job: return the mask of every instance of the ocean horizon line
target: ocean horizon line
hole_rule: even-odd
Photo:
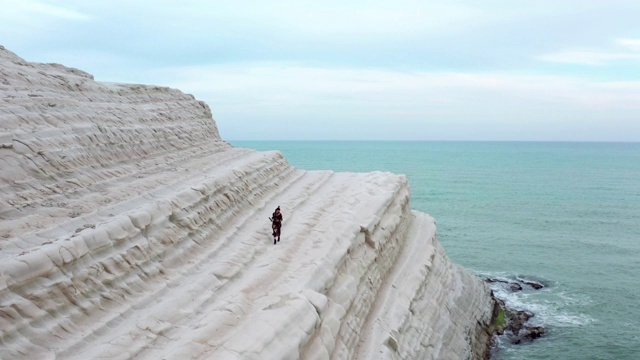
[[[577,144],[581,143],[590,144],[598,143],[603,144],[640,144],[640,140],[636,141],[621,141],[599,140],[399,140],[377,139],[231,139],[233,140],[225,139],[228,142],[397,142],[395,143],[404,142],[409,143],[414,142],[455,143],[572,143]]]

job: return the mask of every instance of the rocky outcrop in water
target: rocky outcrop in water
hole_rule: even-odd
[[[494,309],[494,318],[501,318],[495,326],[495,333],[498,335],[505,335],[509,342],[516,344],[527,343],[543,336],[545,332],[544,327],[531,324],[529,320],[535,316],[532,312],[511,307],[506,304],[505,301],[494,296],[492,290],[492,295],[496,302],[496,309]],[[537,281],[521,279],[510,280],[488,277],[484,279],[487,283],[501,286],[503,289],[507,289],[512,292],[522,291],[524,287],[537,290],[544,288],[543,284]]]
[[[503,310],[505,314],[506,322],[503,327],[498,330],[497,334],[502,335],[506,335],[508,341],[514,344],[528,343],[544,335],[545,331],[544,327],[530,324],[529,320],[535,315],[528,311],[515,309],[508,306],[501,299],[496,299],[497,302]]]
[[[430,216],[411,210],[407,177],[386,173],[336,173],[328,171],[304,171],[291,167],[279,152],[260,152],[231,146],[220,138],[207,104],[177,90],[155,86],[98,83],[86,72],[54,64],[33,64],[0,47],[0,359],[86,359],[93,358],[180,359],[416,359],[475,359],[486,354],[493,303],[487,285],[449,260],[437,240],[435,222]],[[273,246],[267,218],[278,204],[284,212],[282,241]]]

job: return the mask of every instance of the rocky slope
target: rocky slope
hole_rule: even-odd
[[[207,105],[177,90],[153,86],[98,83],[87,73],[55,64],[29,63],[0,46],[0,358],[81,359],[188,359],[468,359],[484,357],[494,303],[484,282],[448,260],[436,237],[435,222],[428,215],[410,210],[408,179],[389,173],[337,173],[326,171],[304,171],[291,167],[279,152],[264,152],[232,147],[221,139]],[[272,245],[268,217],[278,204],[284,213],[282,242]]]

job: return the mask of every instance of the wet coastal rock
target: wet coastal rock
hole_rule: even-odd
[[[528,321],[535,315],[528,311],[514,309],[506,307],[505,311],[507,315],[508,321],[504,331],[506,333],[507,337],[511,343],[516,344],[530,342],[542,336],[545,331],[544,327],[529,324]]]
[[[496,278],[486,277],[488,278],[484,278],[485,282],[492,284],[498,284],[504,286],[513,292],[520,291],[526,288],[530,288],[536,290],[544,288],[543,284],[539,282],[531,280],[520,279],[512,280],[508,280]]]
[[[504,335],[509,342],[513,344],[518,344],[529,343],[534,340],[541,337],[545,334],[545,327],[531,324],[530,320],[536,315],[529,311],[514,308],[507,305],[504,300],[496,297],[492,290],[492,296],[496,302],[496,308],[494,312],[495,325],[494,332],[497,335]],[[518,279],[515,281],[493,278],[484,278],[485,282],[513,292],[521,291],[526,288],[534,290],[539,290],[545,286],[539,282],[528,280]]]

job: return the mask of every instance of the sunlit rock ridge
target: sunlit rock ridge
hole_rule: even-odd
[[[339,173],[328,171],[305,171],[292,167],[278,151],[264,152],[233,147],[221,139],[208,106],[192,96],[166,87],[95,82],[90,74],[60,65],[30,63],[0,46],[0,359],[474,359],[484,357],[493,306],[489,290],[481,280],[449,260],[436,238],[436,225],[429,215],[411,210],[407,177],[388,173]],[[284,213],[282,242],[273,245],[268,217],[278,204]]]

